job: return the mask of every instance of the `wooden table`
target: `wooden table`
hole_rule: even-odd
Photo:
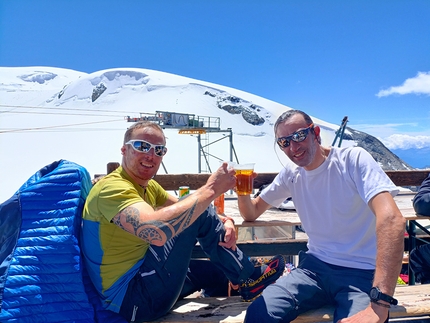
[[[296,211],[294,210],[281,210],[276,208],[272,208],[263,213],[257,220],[252,222],[243,220],[240,214],[238,207],[237,198],[227,198],[225,201],[225,214],[233,218],[234,219],[237,232],[238,241],[260,240],[260,242],[265,241],[289,239],[296,239],[296,226],[300,226],[301,222]],[[302,235],[297,238],[307,239],[307,235]]]
[[[296,211],[294,210],[282,210],[275,208],[271,208],[265,212],[255,221],[251,222],[243,220],[239,212],[237,198],[225,198],[225,214],[228,216],[233,218],[237,227],[249,227],[272,226],[292,226],[301,225],[301,222]]]
[[[265,212],[255,221],[251,222],[243,220],[239,211],[236,197],[225,198],[225,214],[233,218],[237,227],[247,227],[272,226],[289,225],[293,226],[297,225],[301,225],[301,222],[296,211],[294,210],[282,210],[275,208],[271,208]],[[412,204],[412,200],[415,194],[416,193],[402,192],[393,198],[395,201],[405,219],[409,221],[414,220],[428,220],[430,217],[416,214]]]

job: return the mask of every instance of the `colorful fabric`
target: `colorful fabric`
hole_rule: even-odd
[[[0,205],[0,322],[94,322],[94,310],[85,291],[82,270],[82,261],[80,256],[79,237],[81,214],[85,199],[91,187],[91,182],[88,172],[81,166],[64,160],[60,160],[43,168],[31,177],[16,193],[12,198]]]

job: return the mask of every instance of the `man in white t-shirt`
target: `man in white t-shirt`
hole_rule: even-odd
[[[401,267],[404,242],[405,221],[393,198],[398,192],[396,187],[372,157],[364,150],[358,147],[340,148],[321,146],[320,129],[305,112],[297,110],[288,110],[279,117],[274,127],[277,144],[294,164],[285,166],[270,185],[264,189],[258,197],[252,199],[248,196],[238,196],[239,210],[246,221],[253,221],[272,206],[277,206],[287,198],[292,197],[304,229],[308,236],[308,252],[300,254],[298,268],[268,287],[248,308],[245,322],[290,322],[303,312],[329,304],[335,305],[334,322],[350,323],[379,322],[388,321],[389,305],[398,303],[393,297],[397,280]]]

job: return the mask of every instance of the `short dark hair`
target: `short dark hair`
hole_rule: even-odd
[[[274,132],[276,136],[276,132],[279,125],[280,124],[295,115],[298,114],[302,115],[304,119],[308,126],[314,123],[311,117],[306,113],[300,110],[296,110],[292,109],[286,111],[280,115],[275,123],[274,128]],[[321,144],[321,138],[320,136],[316,136],[319,143]],[[316,135],[314,130],[314,127],[312,127],[311,131]]]
[[[280,115],[275,123],[274,128],[275,135],[279,124],[280,124],[295,115],[298,114],[302,115],[307,124],[307,125],[311,125],[313,122],[312,118],[307,114],[304,112],[300,110],[296,110],[292,109],[286,111]]]
[[[128,128],[124,136],[124,144],[130,140],[134,131],[138,129],[145,128],[149,127],[160,131],[163,135],[165,143],[166,142],[166,138],[164,134],[163,129],[156,123],[149,121],[140,121],[138,122],[137,122]]]

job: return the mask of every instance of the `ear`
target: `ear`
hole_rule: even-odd
[[[124,144],[121,148],[121,155],[125,155],[126,146]]]
[[[314,131],[314,132],[317,138],[320,134],[320,127],[317,125],[313,127]]]
[[[317,140],[319,144],[321,144],[321,140],[320,133],[321,130],[319,126],[317,124],[316,127],[315,125],[313,129],[314,131],[315,137]]]

